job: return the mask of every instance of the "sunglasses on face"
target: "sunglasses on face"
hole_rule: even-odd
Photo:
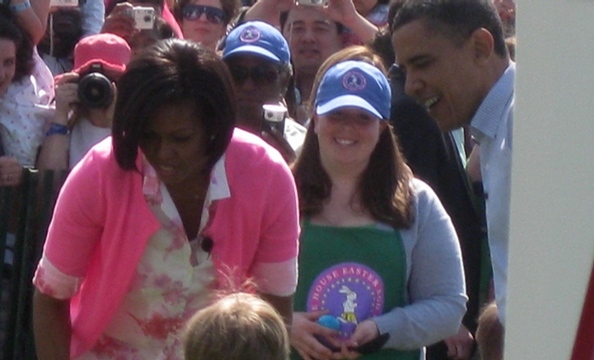
[[[234,81],[238,85],[242,85],[249,77],[257,85],[263,85],[270,84],[274,82],[278,79],[280,73],[279,69],[273,67],[260,65],[255,67],[250,68],[238,65],[228,65],[229,69]]]
[[[199,19],[203,13],[206,15],[206,19],[211,23],[216,24],[220,24],[227,20],[225,14],[223,10],[215,7],[207,6],[192,4],[187,4],[182,9],[182,15],[185,20],[193,21]]]

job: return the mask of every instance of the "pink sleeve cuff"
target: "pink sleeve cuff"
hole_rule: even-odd
[[[58,270],[44,255],[39,263],[33,279],[33,283],[41,293],[57,299],[68,299],[73,297],[78,290],[80,282],[80,278],[73,277],[65,274]]]
[[[297,283],[297,257],[278,263],[259,263],[254,265],[251,271],[252,275],[257,286],[258,292],[278,296],[290,296],[295,292]]]

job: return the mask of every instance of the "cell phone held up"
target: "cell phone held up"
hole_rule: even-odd
[[[286,117],[287,115],[287,109],[285,106],[278,104],[265,104],[262,106],[263,110],[262,131],[270,132],[272,130],[277,132],[281,135],[284,135]]]

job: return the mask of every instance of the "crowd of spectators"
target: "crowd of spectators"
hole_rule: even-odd
[[[0,186],[20,186],[24,167],[71,171],[60,195],[34,282],[36,289],[34,314],[37,332],[58,326],[54,338],[38,337],[38,358],[50,360],[53,353],[85,359],[109,358],[111,354],[183,357],[182,335],[188,319],[226,285],[242,283],[241,291],[255,292],[269,303],[290,330],[255,330],[253,342],[276,336],[279,354],[290,339],[294,359],[372,358],[377,359],[502,359],[505,322],[510,173],[515,63],[515,2],[511,0],[12,0],[0,6]],[[263,305],[243,294],[209,307],[192,321],[193,332],[217,312],[233,310],[237,316],[252,316],[243,310]],[[125,272],[114,289],[108,290],[115,268]],[[94,297],[108,301],[110,308],[98,312]],[[198,339],[192,339],[185,348],[203,351]],[[113,235],[137,245],[137,249],[115,242]],[[119,180],[130,195],[114,190]],[[129,255],[134,260],[115,266]]]

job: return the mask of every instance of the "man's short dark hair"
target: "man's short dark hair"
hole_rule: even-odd
[[[464,43],[476,29],[484,28],[491,33],[494,39],[494,45],[495,53],[501,57],[506,57],[508,53],[501,23],[497,10],[491,0],[416,0],[406,2],[396,14],[391,27],[393,32],[412,21],[423,19],[432,30],[443,34],[457,43]]]
[[[280,19],[281,31],[284,31],[284,28],[287,21],[290,10],[289,11],[285,11],[280,13]],[[336,25],[337,32],[338,34],[342,34],[344,32],[345,28],[343,24],[339,22],[335,21],[331,21]]]

